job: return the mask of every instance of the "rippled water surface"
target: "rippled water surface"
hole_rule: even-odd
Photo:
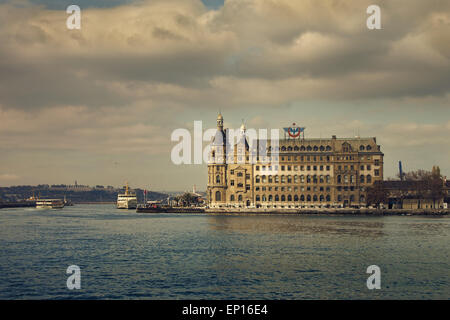
[[[251,216],[222,216],[161,214],[138,214],[133,211],[118,211],[111,205],[80,205],[60,210],[37,210],[32,208],[0,209],[0,299],[260,299],[450,299],[450,218],[414,217],[373,217],[273,215]],[[66,270],[69,265],[78,265],[81,269],[81,290],[69,291],[66,286]],[[373,263],[381,268],[381,290],[368,290],[366,268]]]

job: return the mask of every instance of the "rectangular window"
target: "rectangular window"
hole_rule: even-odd
[[[231,186],[234,186],[234,180],[231,180],[230,182]]]
[[[376,175],[374,176],[379,176],[380,174],[380,173],[379,169],[375,169],[374,174]]]
[[[371,165],[367,165],[367,170],[371,170]]]
[[[380,164],[379,159],[375,159],[374,161],[374,165],[379,166]]]

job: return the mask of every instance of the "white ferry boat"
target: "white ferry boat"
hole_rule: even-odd
[[[118,194],[117,203],[117,208],[120,209],[136,209],[137,207],[137,198],[135,193],[130,191],[129,192],[128,182],[126,185],[126,189],[124,194]]]
[[[64,208],[64,200],[58,199],[40,199],[36,200],[36,208],[41,209],[60,209]]]

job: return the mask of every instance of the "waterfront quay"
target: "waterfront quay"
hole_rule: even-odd
[[[414,215],[421,216],[445,216],[450,214],[450,209],[374,209],[364,208],[360,209],[340,208],[321,208],[299,209],[278,209],[280,210],[273,209],[251,208],[209,208],[204,211],[210,214],[255,214],[253,215],[261,214],[289,214],[312,215],[357,215],[380,216],[390,216],[399,215],[410,216]]]

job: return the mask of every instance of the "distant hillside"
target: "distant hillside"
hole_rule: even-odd
[[[39,186],[24,186],[0,187],[0,201],[10,202],[11,201],[17,201],[29,198],[33,196],[33,191],[35,197],[50,198],[63,198],[65,197],[75,203],[92,202],[116,202],[118,193],[124,192],[124,189],[110,188],[93,188],[87,187],[80,190],[67,190],[59,186],[56,188],[49,187],[48,185],[41,185]],[[167,199],[168,195],[164,193],[147,191],[147,200],[163,200]],[[139,202],[143,202],[144,195],[143,194],[143,190],[139,189],[133,189],[136,193]]]

